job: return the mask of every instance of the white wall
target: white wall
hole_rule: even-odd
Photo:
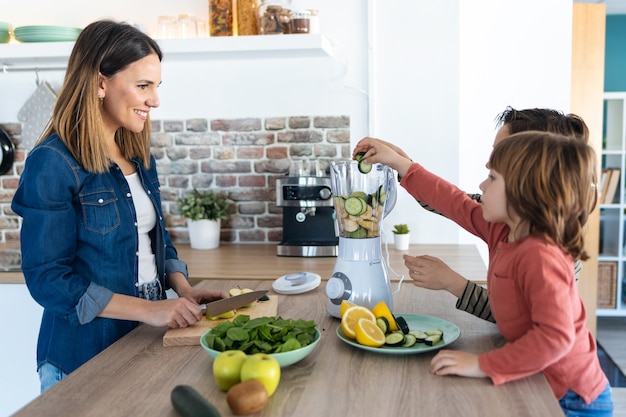
[[[371,135],[391,141],[402,147],[416,161],[469,192],[479,192],[478,184],[486,177],[486,164],[496,132],[494,118],[509,105],[517,108],[548,107],[568,112],[570,99],[571,33],[572,3],[568,0],[475,0],[471,1],[445,0],[436,2],[407,0],[393,2],[394,6],[373,0],[373,85],[371,109]],[[385,230],[397,223],[408,223],[413,231],[411,241],[419,243],[476,243],[486,262],[487,256],[485,245],[450,222],[421,210],[409,195],[402,191],[398,207],[386,219]]]
[[[321,30],[335,41],[338,53],[332,58],[219,61],[183,63],[163,61],[164,82],[160,90],[162,106],[153,113],[154,118],[205,117],[209,118],[272,115],[351,115],[352,144],[365,135],[380,137],[400,145],[418,162],[469,191],[475,192],[485,175],[484,168],[495,132],[494,117],[508,105],[516,107],[553,107],[567,112],[569,105],[571,22],[571,0],[437,0],[295,0],[295,5],[318,8],[321,12]],[[105,4],[75,0],[58,0],[53,7],[42,7],[40,0],[21,0],[3,4],[2,19],[17,26],[39,24],[82,26],[99,17],[126,18],[154,29],[158,15],[183,13],[206,14],[206,1],[193,0],[109,1]],[[39,393],[34,366],[34,349],[39,317],[23,287],[0,286],[1,317],[19,317],[20,325],[12,329],[11,344],[0,343],[0,369],[14,369],[9,378],[10,387],[0,386],[0,416],[13,412]],[[396,223],[408,223],[415,232],[413,242],[446,243],[474,241],[450,222],[423,210],[402,190],[397,206],[384,223],[387,231]],[[19,109],[35,89],[34,73],[0,73],[0,123],[16,122]],[[39,75],[53,82],[60,82],[63,74],[46,72]],[[34,313],[26,317],[20,316],[25,308]]]

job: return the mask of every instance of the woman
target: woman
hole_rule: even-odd
[[[132,26],[109,21],[98,21],[87,26],[80,34],[69,59],[66,76],[48,128],[28,157],[11,208],[23,218],[21,233],[22,268],[31,295],[44,309],[37,347],[37,360],[42,392],[136,327],[140,321],[154,326],[187,327],[202,319],[200,304],[228,296],[223,291],[194,289],[188,284],[186,264],[179,260],[164,224],[155,159],[150,155],[150,110],[159,106],[157,88],[161,82],[161,52],[155,41]],[[167,300],[165,291],[171,287],[180,297]]]

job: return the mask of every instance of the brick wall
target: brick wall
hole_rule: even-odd
[[[229,219],[222,222],[221,241],[253,243],[264,242],[279,242],[282,237],[282,208],[276,206],[275,180],[288,174],[292,160],[319,161],[321,168],[328,172],[328,165],[332,160],[350,158],[350,122],[348,116],[286,116],[266,118],[159,120],[152,121],[152,152],[156,158],[160,177],[162,201],[167,225],[174,242],[189,242],[186,221],[179,214],[175,201],[192,189],[212,189],[219,192],[225,192],[233,203]],[[20,218],[11,211],[10,203],[24,165],[25,152],[21,144],[21,125],[17,123],[0,124],[12,138],[16,146],[15,162],[11,171],[1,177],[0,200],[0,242],[19,241]]]

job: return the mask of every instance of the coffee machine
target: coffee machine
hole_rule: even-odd
[[[333,257],[338,255],[338,236],[335,223],[330,178],[322,176],[288,176],[277,179],[276,186],[276,200],[277,206],[283,207],[283,240],[277,245],[277,256],[305,257]]]

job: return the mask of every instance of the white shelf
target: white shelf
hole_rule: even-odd
[[[289,58],[333,56],[333,42],[324,35],[316,34],[293,34],[285,35],[250,36],[159,40],[164,56],[163,62],[173,61],[242,58],[246,59],[269,58]],[[14,71],[40,69],[56,69],[65,67],[75,42],[43,42],[41,43],[18,43],[0,44],[0,72],[5,71],[9,72]]]
[[[626,207],[625,185],[626,161],[626,92],[622,93],[604,93],[605,107],[604,132],[602,156],[603,168],[614,168],[620,170],[620,182],[617,192],[617,203],[601,204],[600,225],[601,246],[602,251],[598,258],[599,262],[615,262],[617,266],[616,273],[615,308],[598,308],[596,312],[597,316],[610,317],[626,317],[626,303],[622,298],[622,290],[625,284],[623,279],[626,275],[626,232],[625,228],[626,218],[624,211]]]

